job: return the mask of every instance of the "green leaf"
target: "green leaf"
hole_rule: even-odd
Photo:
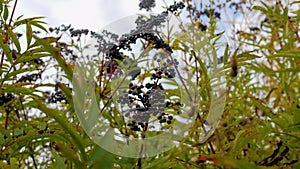
[[[10,163],[11,169],[18,169],[18,163],[16,158],[10,158]]]
[[[270,132],[272,130],[271,125],[269,122],[265,122],[261,125],[264,127],[260,128],[262,127],[257,127],[255,128],[259,131],[257,131],[259,134],[259,136],[258,140],[263,140]]]
[[[98,146],[95,146],[91,155],[91,157],[90,159],[92,163],[92,168],[110,169],[115,167],[114,166],[113,155],[110,153],[104,150]]]
[[[256,59],[261,57],[260,56],[253,54],[251,54],[251,51],[247,51],[249,52],[244,52],[237,55],[236,57],[238,61],[244,61]]]
[[[3,9],[3,5],[4,5],[2,1],[4,0],[2,0],[0,4],[0,15],[2,15]]]
[[[39,122],[38,125],[38,129],[41,130],[45,130],[47,126],[48,125],[44,122]]]
[[[26,34],[27,42],[27,46],[31,46],[30,45],[32,38],[32,28],[30,23],[27,19],[26,21]]]
[[[17,128],[15,129],[14,130],[14,135],[19,135],[23,134],[23,129]]]
[[[10,48],[7,43],[4,43],[3,40],[0,40],[0,48],[4,50],[3,51],[6,57],[8,58],[9,62],[13,61],[12,60],[12,56]],[[0,36],[0,37],[4,39],[6,37],[4,36]]]
[[[39,28],[40,29],[41,29],[47,33],[48,33],[48,30],[43,26],[41,25],[43,24],[47,24],[44,22],[38,21],[40,22],[35,21],[30,23],[33,25],[34,25],[34,26]]]
[[[29,56],[21,55],[14,63],[15,65],[21,63],[23,63],[35,60],[36,59],[40,59],[40,58],[49,56],[49,54],[47,53],[36,53],[38,54],[27,55]]]
[[[14,27],[17,27],[21,25],[26,24],[26,21],[29,19],[21,19],[23,20],[18,20],[15,22],[14,23]],[[20,19],[20,18],[19,17],[19,19]]]
[[[285,73],[283,72],[290,72],[299,73],[300,72],[300,68],[288,68],[284,69],[281,69],[273,72]]]
[[[292,167],[293,169],[297,169],[300,168],[300,163],[299,162],[292,165]],[[300,3],[300,2],[299,1],[299,3]]]
[[[5,88],[5,91],[1,90],[0,89],[0,93],[5,92],[19,94],[21,93],[27,95],[32,95],[36,96],[37,95],[33,93],[34,91],[34,89],[33,89],[22,87],[15,85],[4,84],[2,87],[4,90]]]
[[[231,168],[244,169],[258,169],[263,168],[255,165],[255,164],[247,162],[248,161],[242,160],[231,159],[223,157],[218,157],[219,161],[220,159],[220,164],[224,165]]]
[[[227,43],[224,53],[223,61],[226,66],[227,61],[228,63],[229,51],[229,46]]]
[[[19,40],[17,37],[17,36],[12,30],[10,26],[8,29],[8,33],[9,35],[12,39],[12,41],[16,47],[19,53],[21,50],[21,48]]]
[[[64,157],[68,159],[75,164],[75,168],[82,169],[86,168],[86,164],[85,164],[81,161],[80,160],[77,156],[77,154],[74,150],[69,147],[73,146],[68,144],[68,145],[58,142],[56,142],[56,145],[61,153],[65,156]]]
[[[300,125],[300,109],[298,105],[297,105],[294,111],[293,121],[295,125]]]
[[[9,78],[17,75],[22,73],[29,72],[33,71],[34,69],[27,68],[25,69],[21,69],[15,70],[11,72],[6,75],[6,79],[10,79]]]
[[[0,146],[3,146],[5,142],[4,136],[1,134],[0,135]]]
[[[16,22],[20,20],[24,15],[21,15],[16,18]]]
[[[300,1],[294,1],[290,3],[292,4],[291,5],[295,4],[300,3]]]
[[[53,165],[53,168],[56,169],[66,169],[66,167],[64,163],[64,159],[59,155],[58,154],[56,151],[52,151],[52,155],[54,156],[55,161]]]
[[[298,136],[299,137],[291,135],[292,136],[294,137],[292,138],[288,138],[289,140],[290,141],[286,144],[290,147],[294,147],[297,148],[300,144],[300,137]],[[295,132],[300,133],[300,125],[298,128],[298,131]]]
[[[283,57],[296,58],[300,58],[300,50],[288,50],[286,51],[281,51],[276,54],[275,54],[268,56],[268,58],[273,59],[277,58],[278,57]]]
[[[247,132],[249,131],[243,130],[242,130],[238,132],[233,143],[232,147],[230,151],[230,155],[231,153],[233,157],[239,156],[238,155],[241,151],[244,146],[245,146],[247,142],[245,141],[247,141],[244,136],[249,133]]]
[[[145,169],[161,168],[159,166],[163,165],[161,164],[168,162],[166,161],[170,161],[171,155],[169,154],[164,156],[163,156],[156,160],[154,160],[150,163],[141,163],[143,164],[142,168]]]
[[[3,18],[5,22],[6,21],[7,21],[9,13],[9,11],[7,5],[5,5],[4,10]]]
[[[29,21],[30,25],[33,25],[38,28],[41,29],[47,33],[48,33],[48,30],[41,24],[46,24],[46,22],[40,21],[40,19],[44,19],[45,17],[38,16],[38,17],[27,18],[22,20],[17,20],[14,24],[15,27],[25,24],[27,24]]]
[[[48,24],[46,22],[39,20],[44,18],[46,17],[34,17],[29,19],[32,19],[30,20],[31,24],[40,29],[41,29],[47,33],[48,33],[48,30],[42,25],[45,24],[43,25]]]

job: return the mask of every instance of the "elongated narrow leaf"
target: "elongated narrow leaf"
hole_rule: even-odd
[[[3,18],[6,22],[7,21],[9,13],[9,11],[7,5],[5,5],[4,10]]]
[[[95,147],[91,155],[91,159],[90,159],[93,164],[93,168],[95,168],[108,169],[113,168],[113,155],[110,153],[102,149],[98,146],[95,146]]]
[[[26,34],[27,42],[27,46],[30,46],[33,35],[32,32],[32,27],[29,21],[27,19],[26,24]]]
[[[33,71],[33,69],[32,69],[26,68],[28,69],[21,69],[13,71],[7,74],[6,78],[8,79],[9,78],[17,75],[23,73]]]
[[[273,59],[279,57],[283,57],[296,58],[300,58],[300,50],[290,50],[286,51],[281,51],[276,54],[275,54],[268,56],[268,58]]]
[[[18,169],[17,159],[15,158],[10,158],[11,169]]]
[[[36,59],[40,59],[40,58],[49,56],[49,54],[47,53],[39,53],[41,54],[36,54],[29,56],[27,56],[21,55],[20,59],[19,57],[14,64],[24,63],[27,62],[32,61]]]
[[[13,86],[11,85],[5,84],[1,86],[3,87],[1,88],[5,89],[5,91],[1,91],[0,89],[0,93],[5,92],[13,93],[18,94],[23,93],[21,94],[29,95],[38,96],[32,92],[34,92],[34,89],[27,88],[19,86],[13,85]]]
[[[3,40],[0,40],[0,48],[4,50],[3,51],[6,57],[8,58],[9,62],[12,62],[12,56],[10,48],[7,43],[4,43]],[[4,39],[5,38],[5,34],[4,36],[0,36],[0,38]]]
[[[21,50],[21,48],[19,40],[17,37],[17,36],[12,30],[10,26],[8,29],[8,33],[11,38],[13,43],[16,47],[19,53]]]
[[[54,166],[52,167],[55,167],[57,169],[66,169],[66,167],[64,163],[64,161],[62,157],[58,155],[58,153],[54,151],[52,151],[53,157],[54,155],[55,163],[53,164]]]
[[[86,168],[84,163],[80,161],[76,155],[77,153],[69,147],[73,145],[66,145],[59,142],[56,142],[56,145],[61,153],[68,159],[72,162],[75,163],[75,168],[82,169]]]

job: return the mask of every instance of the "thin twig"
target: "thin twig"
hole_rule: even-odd
[[[174,67],[176,71],[183,86],[185,91],[186,91],[186,92],[188,96],[190,101],[191,101],[192,103],[193,99],[188,89],[186,84],[184,82],[183,78],[180,73],[177,67],[178,66],[174,66]],[[174,63],[174,59],[170,53],[170,57],[173,64]]]
[[[138,169],[141,169],[142,167],[141,158],[139,158],[137,164]]]
[[[36,169],[38,168],[37,165],[35,158],[33,154],[34,153],[31,153],[30,156],[31,157],[33,161],[34,167]],[[33,151],[31,146],[29,146],[29,148],[31,152]]]

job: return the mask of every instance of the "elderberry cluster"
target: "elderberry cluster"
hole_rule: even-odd
[[[46,97],[48,103],[58,103],[64,101],[65,103],[69,103],[68,102],[65,95],[63,93],[59,88],[58,85],[55,85],[55,91],[51,93],[49,92],[47,92],[45,93]],[[70,87],[69,89],[71,89]],[[67,85],[68,87],[68,84]]]
[[[87,29],[75,29],[72,27],[70,26],[72,25],[66,25],[62,24],[61,26],[55,27],[50,27],[49,30],[51,32],[56,32],[54,33],[59,34],[61,32],[65,32],[69,31],[70,35],[72,36],[70,37],[80,37],[82,35],[87,35],[90,31]]]
[[[64,101],[66,101],[66,97],[64,95],[61,91],[56,91],[58,92],[51,93],[51,95],[49,95],[48,100],[49,103],[58,103]]]
[[[185,6],[183,2],[178,2],[180,3],[174,2],[174,4],[169,6],[167,9],[160,14],[156,15],[150,15],[149,19],[142,16],[140,16],[138,17],[135,22],[137,26],[136,25],[136,30],[132,30],[131,33],[131,34],[135,34],[138,32],[155,32],[154,28],[158,27],[160,26],[167,21],[168,12],[176,14],[177,13],[179,9],[183,9]],[[155,5],[155,1],[153,0],[142,0],[140,4],[140,7],[144,5],[146,10],[151,8],[150,4],[154,4],[153,8]]]
[[[139,6],[140,8],[139,7],[140,10],[145,9],[147,10],[145,11],[149,11],[151,8],[154,8],[156,4],[155,5],[155,0],[140,0]]]
[[[131,51],[132,50],[130,46],[131,44],[135,44],[138,38],[139,39],[140,38],[152,43],[154,49],[164,49],[168,52],[171,53],[173,52],[170,46],[167,44],[160,38],[153,33],[136,33],[138,34],[133,34],[129,36],[124,36],[120,39],[119,44],[115,45],[112,46],[106,54],[106,59],[105,66],[108,74],[109,73],[115,72],[115,71],[118,66],[117,62],[114,61],[114,58],[115,59],[122,61],[126,56],[119,50],[127,50]]]
[[[176,76],[171,74],[173,74],[170,68],[169,69],[166,64],[164,68],[159,66],[152,71],[153,72],[149,81],[146,83],[141,82],[140,84],[129,83],[128,88],[122,92],[121,96],[118,97],[117,102],[126,110],[122,110],[125,117],[131,121],[126,125],[135,131],[147,130],[148,123],[151,117],[156,117],[155,119],[159,121],[162,125],[164,123],[171,124],[173,119],[173,115],[165,112],[165,108],[169,108],[174,110],[178,110],[178,114],[180,114],[180,107],[184,106],[181,102],[177,101],[166,101],[166,97],[164,91],[165,90],[161,82],[162,77],[173,78]],[[174,59],[174,63],[179,62]],[[167,59],[166,61],[172,62]],[[128,109],[124,108],[128,106]]]
[[[131,33],[131,34],[135,34],[139,32],[155,32],[154,29],[155,28],[161,26],[162,26],[162,24],[166,22],[167,18],[167,12],[156,15],[150,15],[149,19],[142,16],[140,16],[136,19],[135,24],[136,22],[136,30],[132,30]]]
[[[33,82],[38,81],[36,80],[41,79],[41,74],[39,73],[33,73],[35,74],[30,74],[22,76],[21,78],[16,81],[19,82],[31,82],[29,83]]]
[[[148,19],[144,17],[140,16],[137,18],[135,22],[137,26],[135,30],[131,30],[130,34],[124,34],[120,38],[116,35],[106,31],[101,33],[106,36],[104,37],[109,37],[114,40],[117,44],[108,43],[103,36],[94,32],[91,32],[92,37],[96,37],[98,43],[100,43],[95,47],[99,47],[99,51],[105,51],[106,55],[106,61],[105,66],[108,74],[114,72],[115,68],[118,66],[116,62],[113,63],[113,59],[118,59],[116,60],[122,61],[126,56],[119,50],[125,50],[132,51],[131,44],[136,44],[137,39],[143,39],[152,44],[154,49],[165,49],[167,52],[172,53],[172,50],[169,45],[164,42],[160,37],[155,34],[154,28],[162,25],[162,23],[166,23],[168,12],[175,13],[178,9],[182,9],[185,7],[183,2],[174,2],[174,4],[168,7],[167,10],[158,15],[151,15]],[[144,8],[149,8],[154,5],[155,7],[155,0],[141,0],[140,5]]]
[[[159,78],[161,78],[160,76],[163,75],[164,75],[168,78],[174,78],[176,74],[175,68],[177,68],[179,64],[179,61],[175,58],[172,60],[168,58],[169,59],[164,59],[164,56],[162,55],[155,55],[153,59],[156,60],[159,66],[159,67],[154,69],[157,73],[158,74],[159,74]],[[161,63],[162,61],[162,65]]]
[[[175,0],[174,4],[168,7],[167,10],[168,11],[172,13],[175,13],[176,14],[178,10],[179,9],[183,9],[185,6],[183,2],[179,2],[178,4]]]
[[[72,26],[70,25],[65,25],[63,24],[60,26],[52,28],[54,27],[50,27],[49,30],[51,32],[55,32],[57,34],[60,32],[65,32],[69,30],[71,31],[74,29],[70,27]]]
[[[158,119],[160,123],[164,123],[171,124],[172,122],[173,116],[169,114],[167,114],[163,112],[164,113],[162,113],[156,118]]]
[[[135,33],[137,34],[127,35],[123,36],[120,40],[118,45],[114,45],[109,51],[107,54],[107,57],[112,57],[121,60],[123,59],[123,55],[122,57],[120,50],[122,49],[131,51],[133,49],[129,46],[132,44],[135,44],[138,38],[139,40],[140,38],[152,43],[154,49],[164,49],[169,52],[172,53],[172,50],[169,45],[164,42],[163,40],[153,33]]]
[[[128,89],[123,91],[124,95],[119,97],[117,101],[119,103],[123,106],[128,105],[129,109],[124,111],[123,113],[125,117],[131,120],[127,125],[129,127],[134,131],[147,130],[148,123],[151,117],[152,116],[156,116],[159,114],[161,114],[165,107],[165,95],[162,91],[164,87],[159,83],[155,83],[158,79],[156,76],[152,81],[144,85],[142,84],[138,85],[131,83],[129,84]]]
[[[13,94],[9,93],[3,93],[5,94],[1,94],[0,97],[0,106],[1,106],[13,100],[14,98],[15,100],[15,96]]]
[[[89,31],[88,29],[75,29],[77,30],[72,29],[70,30],[71,36],[71,37],[75,37],[83,35],[82,34],[86,35],[90,32]]]
[[[107,53],[115,44],[119,40],[119,36],[118,35],[107,31],[108,30],[104,30],[100,33],[96,33],[98,32],[91,31],[91,38],[95,38],[97,42],[98,43],[94,46],[97,50],[99,52]]]
[[[141,129],[145,131],[147,130],[148,123],[146,121],[145,123],[141,122],[132,121],[132,122],[127,124],[128,128],[129,126],[131,130],[136,131],[141,131]]]

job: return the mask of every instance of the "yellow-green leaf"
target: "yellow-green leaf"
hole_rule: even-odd
[[[16,47],[19,53],[21,50],[21,48],[19,40],[17,37],[17,36],[12,30],[10,26],[8,29],[8,33],[12,40],[12,41]]]
[[[3,18],[6,22],[7,21],[9,13],[9,11],[7,5],[5,5],[4,10]]]
[[[26,32],[27,44],[29,47],[32,39],[32,27],[29,21],[27,19],[26,24]]]

